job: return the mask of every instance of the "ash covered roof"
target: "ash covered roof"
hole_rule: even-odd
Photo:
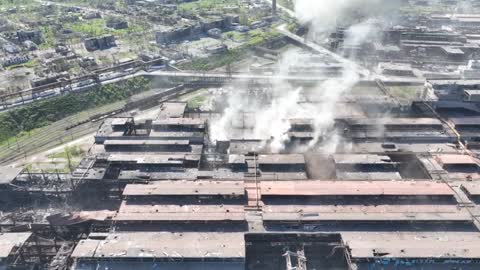
[[[20,247],[29,239],[32,234],[31,232],[21,232],[19,233],[0,233],[0,258],[7,258],[10,254],[14,248],[16,248]]]
[[[301,154],[271,154],[269,155],[259,155],[258,158],[258,163],[261,164],[305,164],[305,159],[303,155]]]
[[[331,181],[318,180],[314,181],[261,181],[261,194],[264,195],[319,196],[409,196],[436,196],[440,195],[449,196],[454,196],[455,193],[451,190],[447,184],[430,181],[375,181],[371,182],[367,181]]]
[[[23,168],[16,168],[4,167],[0,167],[0,185],[3,184],[8,184],[10,183],[22,172]]]
[[[244,195],[244,185],[243,181],[198,181],[158,181],[148,184],[130,184],[125,187],[123,195],[126,196],[172,195],[170,196],[179,195]]]
[[[80,241],[72,254],[72,258],[113,259],[142,258],[162,258],[183,259],[185,258],[203,260],[201,259],[232,259],[245,257],[245,252],[244,233],[190,232],[175,233],[167,232],[121,232],[109,234],[105,240],[93,240],[89,239]]]
[[[341,234],[344,241],[350,248],[352,253],[352,258],[377,258],[381,253],[383,258],[436,258],[440,259],[461,258],[477,259],[480,258],[480,233],[476,232],[343,232]]]

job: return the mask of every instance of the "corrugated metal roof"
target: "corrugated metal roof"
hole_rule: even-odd
[[[261,181],[261,192],[262,196],[268,195],[301,196],[378,196],[382,195],[391,196],[415,196],[442,195],[453,196],[454,192],[449,188],[447,184],[430,181],[375,181],[371,182],[365,181],[331,181],[316,180],[312,181]]]
[[[138,164],[182,164],[186,157],[186,155],[182,154],[178,154],[158,155],[160,154],[152,155],[147,155],[143,153],[131,154],[127,154],[123,153],[119,154],[114,154],[110,153],[106,161],[113,162],[134,162]]]
[[[154,204],[145,204],[123,201],[118,213],[114,218],[114,220],[121,221],[191,221],[226,221],[228,220],[241,221],[245,220],[244,205],[176,205]]]
[[[165,102],[160,105],[160,111],[157,117],[157,119],[176,118],[178,118],[183,117],[187,106],[187,102]]]
[[[394,221],[425,222],[472,222],[471,216],[465,212],[461,212],[457,213],[263,213],[263,220],[267,222],[289,222],[293,221],[316,222],[335,222],[346,221],[351,222],[355,221],[362,222],[390,222]]]
[[[475,196],[480,196],[480,184],[478,183],[463,183],[462,185],[461,183],[461,188],[468,194],[466,195]]]
[[[474,95],[480,95],[480,90],[476,89],[465,89],[464,92],[468,94],[473,96]]]
[[[130,184],[125,187],[123,194],[125,196],[138,196],[161,195],[175,196],[176,195],[244,195],[244,181],[156,181],[149,184]]]
[[[333,157],[335,164],[392,164],[391,158],[390,157],[386,155],[364,154],[337,154],[333,155]]]
[[[480,233],[476,232],[341,232],[342,238],[351,250],[352,258],[378,258],[380,252],[383,258],[434,258],[447,259],[451,258],[472,259],[476,259],[480,258]]]
[[[402,125],[406,125],[410,126],[415,125],[442,125],[441,121],[435,118],[354,118],[350,119],[346,119],[347,123],[351,125],[376,125],[374,126],[383,125],[387,125],[391,126],[398,125],[396,126]]]
[[[435,158],[440,164],[445,165],[478,165],[478,160],[468,155],[462,155],[448,154],[445,154],[441,155],[436,155]]]
[[[144,139],[138,140],[134,139],[124,140],[114,140],[108,139],[102,144],[107,145],[189,145],[189,141],[187,140],[154,140]]]
[[[394,180],[401,180],[402,178],[399,172],[365,172],[353,171],[355,172],[348,171],[344,171],[336,170],[336,177],[337,179],[348,180],[383,180],[387,179]]]
[[[386,204],[370,205],[348,204],[343,204],[334,205],[330,204],[324,205],[312,205],[308,204],[304,205],[298,204],[284,205],[268,204],[263,206],[262,210],[266,213],[301,213],[305,214],[312,213],[316,213],[322,215],[332,213],[341,213],[345,214],[356,213],[382,214],[385,213],[401,213],[405,214],[412,213],[460,213],[457,204],[444,204],[440,205],[432,204]]]
[[[259,155],[258,158],[258,163],[261,164],[303,164],[305,163],[305,159],[303,155],[301,154],[272,154],[268,155]]]
[[[243,233],[190,232],[173,233],[169,232],[121,232],[110,234],[106,240],[82,240],[76,247],[72,255],[73,258],[123,259],[130,258],[166,258],[213,259],[245,258],[245,245]]]
[[[0,258],[5,258],[9,256],[12,251],[15,247],[20,247],[29,239],[32,234],[31,232],[22,232],[20,233],[0,233]]]
[[[480,127],[480,117],[458,117],[454,118],[451,118],[449,119],[456,127],[464,125],[467,125],[472,126],[472,125]]]

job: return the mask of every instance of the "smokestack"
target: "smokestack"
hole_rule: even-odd
[[[277,5],[277,0],[272,0],[272,14],[275,15],[276,15]]]

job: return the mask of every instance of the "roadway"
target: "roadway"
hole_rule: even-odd
[[[271,81],[280,80],[292,82],[320,82],[325,80],[329,77],[325,76],[324,77],[314,76],[296,76],[273,74],[263,74],[241,73],[226,73],[204,72],[197,72],[185,71],[181,72],[175,71],[168,71],[158,70],[160,71],[145,72],[137,73],[137,75],[148,76],[154,76],[166,78],[179,79],[186,81],[247,81],[251,80],[256,81]]]
[[[216,83],[221,82],[223,83],[233,81],[257,81],[270,83],[276,81],[284,81],[292,83],[312,83],[314,84],[322,82],[330,78],[329,76],[305,76],[291,75],[269,74],[241,73],[198,72],[192,71],[177,71],[156,70],[152,71],[123,72],[119,71],[99,76],[99,81],[88,80],[70,84],[67,86],[51,88],[33,95],[31,97],[25,98],[24,96],[13,99],[9,99],[8,103],[0,104],[0,111],[5,111],[37,101],[46,99],[62,95],[67,92],[77,92],[86,91],[95,86],[102,85],[106,85],[141,76],[148,77],[156,77],[180,83],[191,82]],[[400,80],[400,81],[384,79],[385,84],[392,83],[423,84],[424,80],[418,79]],[[361,79],[361,82],[375,82],[366,76]],[[362,68],[358,67],[357,71],[361,74],[367,75]]]

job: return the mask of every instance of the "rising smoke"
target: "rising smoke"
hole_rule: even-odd
[[[329,33],[335,30],[336,26],[347,26],[352,25],[366,21],[372,18],[380,18],[382,17],[399,6],[401,0],[295,0],[295,12],[297,17],[301,23],[310,25],[311,33]]]
[[[266,103],[252,100],[245,96],[246,91],[236,91],[229,96],[227,106],[221,118],[211,124],[211,137],[213,141],[231,138],[236,135],[232,125],[236,118],[247,110],[252,113],[254,121],[251,131],[254,138],[263,139],[270,139],[270,150],[274,152],[280,152],[284,150],[289,140],[288,132],[291,127],[289,119],[303,118],[313,120],[314,138],[308,146],[301,146],[300,151],[307,151],[313,149],[320,150],[327,154],[334,153],[337,147],[341,142],[341,136],[334,131],[333,127],[335,118],[339,110],[338,103],[342,95],[349,92],[359,81],[360,77],[354,67],[344,63],[340,75],[331,77],[316,86],[308,92],[316,95],[315,100],[321,100],[321,103],[301,103],[304,89],[294,87],[279,78],[273,82],[273,98]],[[326,37],[338,26],[340,21],[347,26],[344,44],[351,46],[370,42],[378,37],[378,21],[381,15],[394,7],[396,0],[297,0],[295,9],[298,19],[303,23],[309,23],[309,31],[315,35],[321,34]],[[291,66],[304,66],[309,64],[301,54],[299,50],[293,49],[284,54],[278,65],[276,74],[280,77],[287,76]],[[245,85],[234,87],[240,90]]]

